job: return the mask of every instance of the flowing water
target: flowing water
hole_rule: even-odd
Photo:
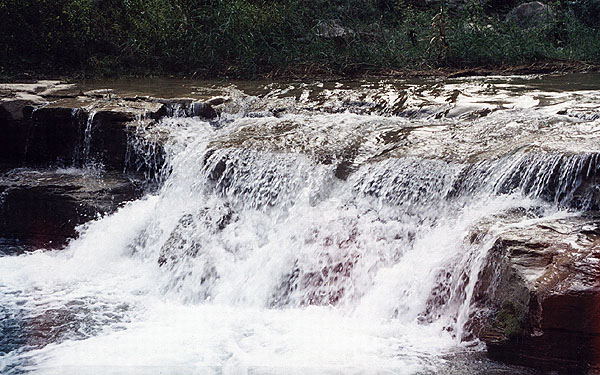
[[[596,188],[587,184],[598,171],[600,91],[588,86],[598,76],[583,77],[531,77],[468,79],[444,82],[258,83],[252,87],[208,85],[198,89],[199,95],[227,95],[220,119],[211,122],[196,118],[171,117],[139,130],[136,146],[153,139],[163,139],[166,159],[159,189],[109,215],[79,227],[80,236],[60,251],[41,250],[18,256],[0,256],[0,372],[46,374],[164,374],[247,373],[500,374],[529,373],[484,359],[485,346],[468,333],[473,291],[491,245],[503,229],[598,208]],[[497,217],[474,242],[472,236],[479,223]],[[138,153],[151,152],[153,148],[139,146]],[[158,160],[147,154],[142,160]]]

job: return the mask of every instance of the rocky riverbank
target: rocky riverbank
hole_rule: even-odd
[[[487,344],[489,357],[498,360],[545,370],[558,370],[569,373],[586,373],[590,366],[598,371],[600,348],[600,331],[597,317],[600,313],[599,295],[600,291],[600,231],[600,219],[596,211],[587,215],[570,217],[549,221],[534,221],[528,226],[513,227],[501,233],[493,245],[486,266],[480,274],[473,301],[479,308],[479,315],[472,318],[473,332]],[[475,233],[472,241],[477,241],[478,237]]]
[[[0,237],[6,247],[18,252],[25,249],[46,248],[59,248],[76,235],[75,227],[100,215],[111,213],[123,203],[140,197],[144,190],[150,186],[162,163],[161,143],[155,140],[139,139],[140,147],[152,148],[152,153],[143,155],[133,145],[140,129],[165,116],[200,116],[213,119],[217,114],[208,103],[192,98],[176,98],[164,99],[145,96],[122,96],[114,94],[111,89],[92,90],[84,92],[74,85],[53,81],[38,81],[24,84],[0,84],[0,128],[2,132],[0,139]]]

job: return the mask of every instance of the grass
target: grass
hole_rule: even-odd
[[[155,75],[178,74],[189,76],[250,78],[294,70],[331,74],[448,67],[455,68],[522,64],[545,60],[600,62],[600,35],[597,22],[600,11],[592,0],[553,2],[556,17],[544,23],[525,28],[505,20],[507,8],[490,1],[475,0],[460,9],[444,7],[440,4],[422,8],[418,1],[398,0],[171,0],[0,0],[0,14],[3,20],[0,24],[0,75],[9,76],[29,72],[35,75],[60,74],[86,76]],[[324,26],[333,22],[348,31],[343,36],[328,38],[322,36]]]

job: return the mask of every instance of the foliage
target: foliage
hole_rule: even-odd
[[[524,333],[524,320],[523,322],[524,312],[522,308],[517,308],[511,301],[504,301],[500,310],[496,317],[494,324],[497,328],[501,329],[504,334],[507,338],[515,338]]]
[[[596,0],[572,0],[568,2],[569,9],[570,7],[576,16],[585,24],[596,29],[600,28],[600,1]]]
[[[527,63],[543,59],[585,60],[596,63],[600,60],[600,38],[597,21],[600,10],[596,0],[561,0],[553,2],[557,16],[546,24],[523,28],[506,21],[507,3],[493,0],[472,0],[462,7],[446,7],[444,0],[425,7],[422,2],[410,0],[68,0],[0,0],[0,36],[0,73],[25,71],[91,75],[149,74],[186,74],[252,77],[271,72],[302,69],[308,72],[345,73],[387,69],[416,69],[446,66],[465,67],[478,65]],[[347,31],[341,36],[323,37],[320,25],[333,23]]]

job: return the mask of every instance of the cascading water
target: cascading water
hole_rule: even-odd
[[[74,123],[80,130],[80,138],[74,153],[72,163],[73,166],[82,167],[88,169],[101,168],[92,157],[91,153],[92,149],[92,141],[94,130],[94,120],[96,113],[96,111],[92,109],[85,110],[80,108],[72,109],[72,113],[71,115]]]
[[[84,131],[84,135],[82,155],[81,160],[84,165],[91,162],[90,158],[90,154],[92,138],[93,126],[94,122],[95,112],[91,111],[88,115],[88,117],[86,121],[86,125]]]
[[[154,130],[167,132],[165,170],[169,171],[159,191],[127,205],[114,214],[81,226],[79,238],[60,251],[39,251],[21,256],[0,258],[1,317],[4,323],[0,362],[1,372],[66,373],[392,373],[420,374],[445,372],[478,373],[476,366],[460,368],[456,355],[483,349],[465,330],[472,313],[471,304],[477,280],[496,235],[502,228],[546,218],[576,214],[564,208],[586,209],[595,204],[595,191],[587,189],[582,182],[594,178],[598,168],[597,153],[564,154],[543,145],[524,147],[513,143],[507,153],[500,147],[481,153],[481,143],[506,145],[504,129],[512,121],[534,114],[532,122],[521,125],[551,136],[556,129],[537,126],[552,119],[524,104],[468,123],[434,116],[421,120],[389,116],[389,107],[377,113],[287,113],[274,115],[267,110],[258,118],[248,116],[248,97],[233,104],[245,110],[222,115],[219,127],[197,118],[164,118]],[[497,216],[498,220],[473,242],[473,230],[482,220]],[[396,107],[411,101],[393,95],[389,101]],[[459,151],[468,143],[475,145],[470,153]]]

